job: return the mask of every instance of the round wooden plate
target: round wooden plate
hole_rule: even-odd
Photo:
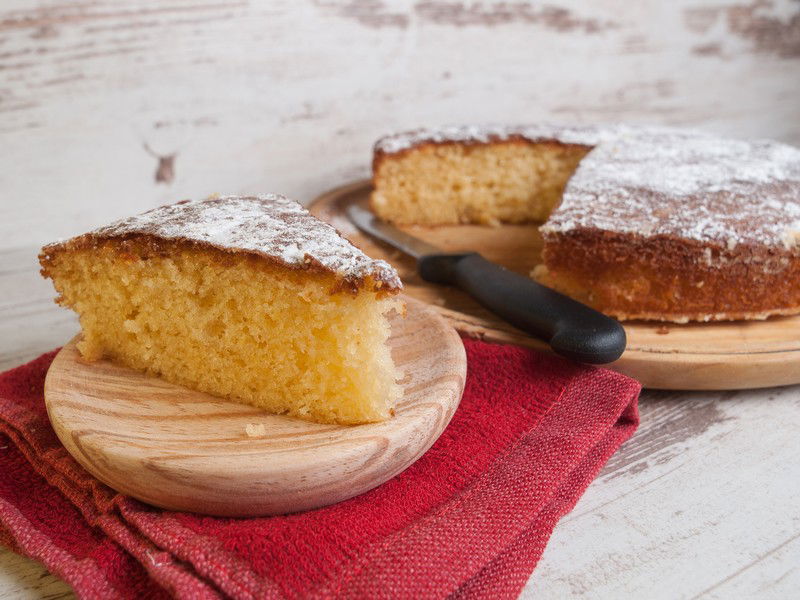
[[[756,388],[800,383],[800,316],[774,318],[764,321],[677,324],[639,321],[624,322],[629,344],[623,356],[609,367],[638,379],[645,387],[661,389],[703,390]],[[488,340],[525,345],[548,351],[549,347],[509,325],[484,309],[460,290],[424,282],[416,273],[414,261],[391,248],[373,240],[357,231],[344,214],[343,207],[350,199],[367,197],[371,190],[371,183],[366,180],[339,187],[318,197],[309,209],[317,216],[329,222],[372,257],[386,259],[398,269],[405,285],[405,292],[430,304],[462,332]],[[403,227],[407,232],[449,251],[474,250],[514,271],[527,275],[540,260],[541,240],[536,225],[508,225],[500,227],[461,225],[430,228],[418,226]]]
[[[63,348],[53,362],[45,381],[45,399],[52,426],[69,453],[94,476],[118,491],[162,508],[226,516],[259,516],[295,512],[328,505],[368,491],[403,471],[428,449],[447,426],[459,403],[465,383],[466,359],[463,344],[451,325],[422,303],[406,297],[407,315],[392,317],[391,351],[396,364],[403,373],[404,395],[397,405],[395,417],[383,423],[354,426],[324,425],[266,413],[258,409],[183,388],[106,361],[86,363],[81,360],[74,340]]]

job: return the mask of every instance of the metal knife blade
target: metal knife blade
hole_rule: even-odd
[[[441,254],[443,250],[435,246],[406,233],[391,225],[377,218],[367,207],[367,198],[353,198],[346,207],[345,211],[351,222],[364,232],[390,245],[408,255],[416,259],[426,255]]]

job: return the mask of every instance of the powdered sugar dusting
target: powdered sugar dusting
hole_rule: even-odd
[[[670,128],[617,125],[575,127],[543,124],[532,126],[455,126],[419,130],[387,136],[376,142],[375,152],[389,154],[402,152],[425,143],[484,143],[520,138],[535,142],[551,140],[591,148],[566,186],[561,204],[541,229],[544,234],[587,228],[644,235],[667,235],[704,242],[715,242],[730,250],[741,244],[758,244],[780,249],[797,248],[800,228],[800,150],[774,141],[744,141],[721,138],[696,131]]]
[[[248,252],[276,259],[290,267],[302,268],[315,264],[350,282],[356,283],[366,277],[371,277],[390,290],[403,288],[398,275],[393,267],[384,261],[371,259],[345,239],[331,226],[318,220],[296,202],[277,194],[244,197],[228,196],[196,201],[184,201],[154,209],[133,217],[121,220],[87,234],[99,238],[144,234],[170,240],[182,240],[207,244],[225,251]]]
[[[738,141],[692,132],[660,128],[631,130],[613,140],[597,145],[582,161],[566,187],[562,202],[542,229],[543,233],[565,232],[579,227],[646,235],[669,235],[705,242],[716,242],[732,251],[738,244],[756,244],[786,249],[787,231],[797,230],[800,223],[800,150],[772,141]]]
[[[389,135],[378,140],[373,150],[387,154],[399,153],[425,143],[485,143],[520,138],[533,142],[549,140],[556,140],[568,144],[595,145],[614,134],[614,127],[601,128],[590,126],[569,127],[545,124],[522,126],[514,126],[489,124],[485,125],[448,126],[437,128],[426,128]]]

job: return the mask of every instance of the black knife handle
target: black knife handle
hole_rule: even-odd
[[[529,278],[515,273],[487,260],[477,253],[435,254],[419,257],[417,269],[424,280],[435,283],[453,285],[468,293],[485,307],[516,327],[549,343],[554,351],[564,356],[584,363],[601,364],[612,362],[621,356],[626,346],[626,335],[622,326],[615,320],[581,303],[536,282]]]

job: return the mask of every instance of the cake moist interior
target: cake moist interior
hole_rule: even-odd
[[[395,223],[431,225],[477,223],[484,224],[543,222],[560,202],[565,185],[583,157],[591,150],[591,146],[556,142],[531,143],[526,140],[511,140],[486,144],[424,144],[391,160],[377,160],[374,174],[381,184],[372,197],[373,207],[382,217]]]
[[[355,294],[343,289],[332,273],[288,269],[254,256],[183,244],[137,238],[125,241],[108,240],[95,246],[55,253],[43,259],[44,273],[52,278],[60,295],[59,301],[79,313],[83,336],[78,348],[87,361],[105,357],[191,388],[258,406],[268,411],[321,422],[349,424],[380,421],[389,417],[401,390],[395,381],[400,378],[387,345],[391,329],[385,313],[401,303],[392,296],[363,289]],[[377,287],[369,280],[366,287]]]

